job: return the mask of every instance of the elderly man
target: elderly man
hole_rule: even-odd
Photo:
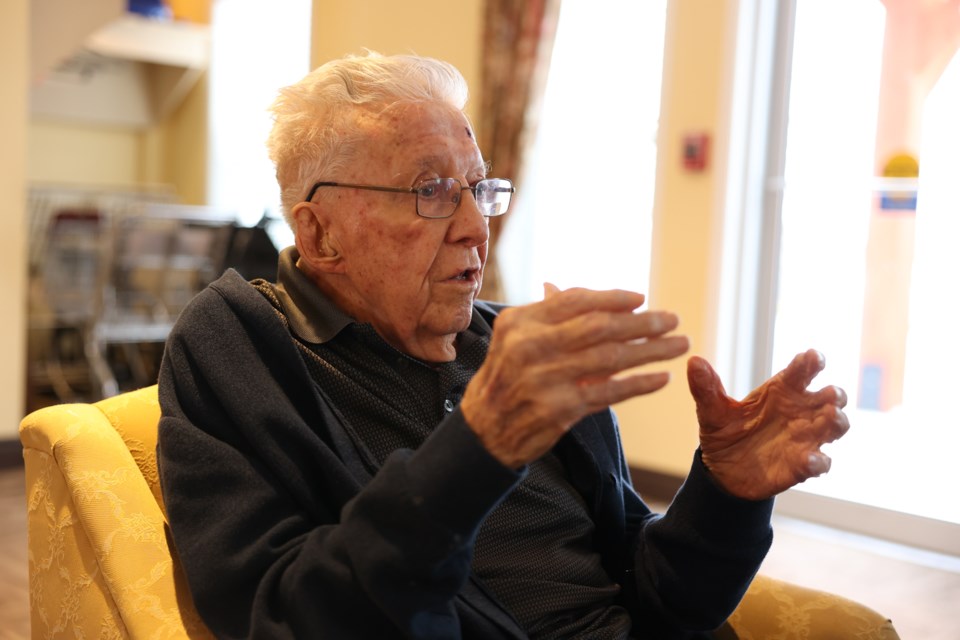
[[[701,442],[686,482],[665,515],[654,515],[632,489],[610,404],[659,390],[668,375],[635,367],[676,358],[689,350],[674,313],[638,310],[644,296],[626,291],[558,290],[548,284],[543,302],[507,309],[476,301],[487,256],[488,218],[506,212],[514,189],[509,181],[491,177],[463,111],[467,90],[459,73],[446,63],[410,56],[367,55],[329,62],[280,94],[270,146],[296,246],[281,253],[277,282],[246,281],[230,271],[192,301],[169,339],[161,373],[160,472],[172,533],[201,616],[218,636],[229,638],[693,638],[721,625],[740,600],[770,545],[772,496],[830,466],[819,447],[847,430],[841,389],[806,390],[824,363],[817,352],[806,352],[740,403],[729,398],[706,361],[690,358],[688,379],[697,407]]]

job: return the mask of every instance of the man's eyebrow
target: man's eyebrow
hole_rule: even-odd
[[[417,167],[421,170],[433,168],[437,166],[443,162],[443,160],[440,156],[432,155],[420,157],[417,162]]]
[[[438,167],[447,164],[451,158],[437,155],[421,156],[416,162],[418,170],[436,169]],[[490,162],[484,162],[474,166],[469,172],[480,172],[485,178],[489,171],[490,167]]]

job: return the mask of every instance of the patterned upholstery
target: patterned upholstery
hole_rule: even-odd
[[[155,385],[93,404],[74,404],[49,407],[28,415],[19,426],[24,452],[27,492],[31,625],[33,638],[136,638],[155,639],[212,637],[197,616],[183,575],[169,544],[154,454],[160,412]]]
[[[715,635],[720,640],[897,640],[899,637],[890,620],[863,605],[835,595],[802,587],[763,576],[757,576],[740,605],[723,628]]]
[[[27,490],[31,620],[32,638],[147,638],[211,638],[196,613],[184,577],[169,540],[154,454],[160,413],[155,385],[92,404],[57,405],[36,411],[24,419],[19,430],[24,449]],[[858,603],[759,575],[729,622],[716,635],[719,640],[895,640],[899,637],[888,619]]]

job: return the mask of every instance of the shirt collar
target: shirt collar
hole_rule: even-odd
[[[321,344],[333,339],[344,328],[355,321],[332,302],[320,290],[296,265],[299,255],[295,246],[290,246],[281,251],[278,262],[278,274],[276,291],[292,331],[300,338],[308,343]]]
[[[332,340],[342,329],[357,321],[334,304],[332,300],[325,296],[312,280],[296,266],[300,255],[294,245],[281,250],[278,262],[278,276],[275,291],[280,301],[292,331],[304,341],[315,344],[322,344]],[[469,331],[481,335],[491,335],[492,329],[474,304]]]

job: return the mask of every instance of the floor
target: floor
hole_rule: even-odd
[[[960,640],[960,616],[954,614],[960,602],[960,558],[930,553],[838,531],[796,520],[777,516],[775,522],[775,543],[761,571],[771,576],[828,591],[856,600],[890,617],[904,640]],[[0,471],[0,640],[21,640],[29,638],[26,535],[26,522],[22,469]]]
[[[29,602],[27,574],[26,515],[23,470],[0,470],[0,640],[20,640],[29,638]]]

